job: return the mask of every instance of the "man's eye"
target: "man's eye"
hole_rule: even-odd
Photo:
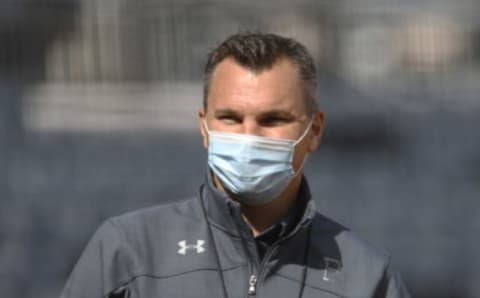
[[[219,120],[226,123],[235,123],[240,122],[240,118],[239,120],[238,117],[232,116],[221,116],[217,118],[219,119],[217,120]]]
[[[265,126],[273,126],[282,124],[288,122],[288,119],[279,117],[270,117],[268,118],[262,119],[261,124]]]

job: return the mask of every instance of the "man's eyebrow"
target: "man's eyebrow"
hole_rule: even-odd
[[[236,116],[240,116],[241,114],[241,113],[235,110],[228,108],[224,108],[222,109],[218,109],[214,111],[214,116],[216,117],[230,115]]]
[[[274,110],[270,110],[263,112],[262,111],[259,115],[259,117],[275,117],[290,118],[294,118],[294,113],[293,115],[290,111],[284,110],[280,110],[276,109]]]

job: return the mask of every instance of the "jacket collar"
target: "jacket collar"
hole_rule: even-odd
[[[216,188],[214,184],[211,172],[207,169],[206,179],[200,190],[202,200],[205,205],[210,222],[215,226],[234,236],[239,236],[239,229],[243,233],[251,233],[250,228],[241,215],[241,208],[239,203],[229,198],[226,193]],[[304,211],[296,226],[292,230],[290,234],[296,233],[300,229],[311,221],[316,212],[315,204],[311,197],[309,187],[306,178],[303,176],[298,195],[297,202]]]

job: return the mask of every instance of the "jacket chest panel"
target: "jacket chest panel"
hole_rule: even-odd
[[[214,270],[199,270],[167,277],[143,276],[138,276],[132,282],[127,285],[130,294],[129,298],[160,298],[162,297],[169,298],[173,297],[178,298],[217,297],[223,297],[223,293],[218,271]],[[246,267],[240,267],[230,270],[224,271],[224,275],[227,287],[229,297],[234,298],[243,298],[248,297],[246,292],[247,278]]]

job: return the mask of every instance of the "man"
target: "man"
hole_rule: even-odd
[[[96,233],[77,264],[64,290],[62,297],[303,297],[409,297],[400,279],[391,269],[389,257],[376,251],[353,235],[344,227],[317,213],[302,171],[307,155],[316,150],[320,142],[324,125],[324,116],[316,106],[317,80],[313,61],[305,48],[296,41],[271,34],[237,34],[230,37],[209,55],[205,70],[204,103],[199,113],[199,123],[204,145],[208,152],[208,169],[205,184],[201,186],[197,195],[188,200],[138,211],[108,220]]]

